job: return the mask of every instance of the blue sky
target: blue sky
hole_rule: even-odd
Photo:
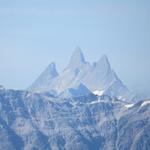
[[[106,54],[110,61],[112,67],[121,79],[130,89],[141,85],[150,88],[147,83],[150,83],[150,4],[150,0],[128,0],[124,1],[120,0],[62,0],[21,0],[0,0],[0,84],[1,84],[8,88],[21,89],[28,87],[46,67],[50,62],[55,61],[59,71],[61,71],[67,64],[72,52],[76,46],[80,46],[84,53],[86,58],[91,62],[96,61],[100,58],[102,54]]]

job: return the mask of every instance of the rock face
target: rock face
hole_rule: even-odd
[[[92,65],[86,61],[80,48],[77,48],[74,52],[69,63],[62,73],[58,74],[54,63],[51,63],[46,69],[30,87],[27,91],[22,91],[8,90],[1,86],[0,87],[0,150],[130,150],[149,150],[150,148],[150,100],[142,101],[135,104],[128,103],[130,95],[130,93],[126,87],[117,76],[115,72],[112,69],[108,60],[107,56],[104,55],[100,60]]]
[[[58,75],[58,73],[56,69],[55,63],[51,63],[38,78],[31,86],[29,89],[29,90],[36,91],[38,92],[47,90],[46,87],[53,82],[53,78],[54,80]]]
[[[90,95],[66,99],[52,97],[45,93],[40,94],[23,91],[19,91],[0,89],[0,150],[70,150],[74,149],[79,150],[124,150],[128,149],[137,150],[146,150],[150,149],[150,137],[149,133],[150,129],[150,102],[146,101],[138,103],[129,108],[125,107],[126,103],[105,95],[97,96]]]
[[[55,93],[56,97],[62,93],[67,90],[75,88],[81,84],[83,85],[92,92],[97,91],[104,91],[104,93],[110,95],[108,96],[114,97],[121,98],[126,100],[129,99],[130,92],[117,76],[115,72],[112,70],[107,57],[106,55],[102,56],[100,60],[92,65],[88,62],[86,61],[82,52],[80,48],[76,48],[76,50],[74,51],[72,56],[68,65],[60,75],[59,75],[54,67],[48,67],[36,81],[30,86],[29,90],[33,92],[50,92]],[[82,95],[86,93],[84,93],[78,92]]]

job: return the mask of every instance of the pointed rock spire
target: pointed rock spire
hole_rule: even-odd
[[[56,66],[54,62],[52,62],[52,63],[48,65],[48,66],[43,72],[38,79],[39,80],[50,80],[58,76],[58,73],[56,69]]]
[[[28,90],[35,91],[39,88],[39,90],[41,86],[42,88],[42,86],[47,84],[51,82],[53,79],[59,75],[56,69],[56,66],[54,62],[53,62],[49,65],[48,66],[43,72],[42,74],[41,72],[41,74],[36,80],[28,89]]]
[[[102,69],[106,70],[110,70],[111,68],[109,61],[106,55],[103,55],[100,59],[96,64],[95,66]]]
[[[83,54],[80,48],[81,47],[77,47],[73,53],[69,64],[69,67],[74,68],[78,67],[82,64],[85,63],[85,59]]]
[[[53,62],[49,65],[48,66],[44,72],[43,73],[43,74],[47,74],[48,75],[52,78],[58,76],[58,72],[57,72],[55,63]]]

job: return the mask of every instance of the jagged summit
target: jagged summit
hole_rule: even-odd
[[[110,66],[110,64],[108,58],[106,54],[102,55],[102,56],[99,60],[98,62],[100,63],[107,64]]]
[[[40,76],[39,79],[51,79],[56,77],[57,75],[58,77],[58,72],[57,72],[55,63],[53,61],[52,63],[48,65],[48,66],[43,72]]]
[[[85,59],[83,54],[80,48],[81,47],[76,47],[76,48],[73,53],[69,63],[69,67],[74,68],[75,68],[85,63]]]
[[[104,91],[104,94],[107,90],[107,93],[110,93],[110,96],[121,97],[126,97],[124,96],[129,94],[127,89],[117,76],[116,74],[111,68],[110,64],[106,55],[104,55],[99,59],[100,60],[93,65],[91,65],[86,61],[85,60],[84,56],[80,48],[78,46],[73,53],[71,58],[69,64],[59,76],[58,74],[55,65],[55,63],[50,64],[46,69],[40,76],[32,85],[30,89],[33,91],[43,92],[46,91],[46,92],[55,91],[56,95],[59,95],[65,91],[67,91],[71,89],[75,89],[78,84],[79,86],[82,82],[86,89],[88,89],[92,92],[97,91]],[[71,92],[65,92],[65,96],[66,94]],[[79,90],[75,90],[79,92],[80,94]],[[80,89],[82,88],[77,88]],[[89,90],[84,90],[87,91]]]
[[[96,66],[102,69],[102,68],[106,70],[112,69],[111,68],[111,67],[107,56],[105,55],[103,55],[96,64]]]
[[[57,76],[58,76],[58,72],[57,72],[55,63],[53,62],[50,64],[49,64],[45,71],[43,73],[45,74],[46,73],[50,75],[51,77],[52,78],[53,78]]]
[[[37,79],[29,88],[29,90],[33,91],[35,90],[39,91],[37,90],[40,89],[40,88],[46,86],[44,85],[50,84],[53,79],[59,75],[56,69],[56,66],[54,62],[52,62],[52,63],[47,66],[47,67],[41,74]]]

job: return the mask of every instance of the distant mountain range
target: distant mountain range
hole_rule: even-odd
[[[62,95],[67,97],[68,96],[81,96],[89,94],[89,92],[94,93],[92,92],[99,91],[99,93],[101,93],[124,100],[129,101],[131,100],[133,96],[127,88],[117,76],[113,69],[111,68],[110,64],[106,55],[104,55],[100,58],[98,62],[91,64],[85,60],[84,56],[80,48],[76,48],[72,56],[68,65],[64,70],[64,71],[59,74],[58,73],[56,68],[55,63],[51,63],[45,70],[38,78],[28,89],[30,91],[39,93],[48,92],[49,92],[56,96],[60,96]]]
[[[100,60],[92,65],[86,61],[80,49],[78,47],[74,52],[68,65],[63,72],[59,74],[54,63],[51,63],[35,82],[25,91],[5,89],[3,86],[0,86],[0,150],[150,150],[150,100],[148,99],[135,103],[135,98],[127,88],[120,80],[112,69],[106,56],[102,56]]]

